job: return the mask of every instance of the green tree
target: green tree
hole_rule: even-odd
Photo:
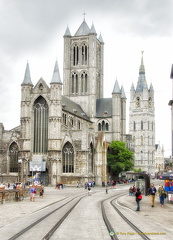
[[[133,152],[126,148],[126,146],[125,142],[115,141],[111,141],[113,142],[109,145],[109,149],[110,149],[107,155],[107,160],[108,166],[110,170],[110,174],[116,178],[117,180],[119,173],[121,173],[123,171],[128,171],[134,168],[133,160],[134,160]]]

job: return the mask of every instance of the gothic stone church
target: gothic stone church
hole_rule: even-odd
[[[78,182],[82,184],[88,181],[94,181],[99,186],[105,181],[109,181],[109,173],[107,167],[107,152],[109,144],[112,140],[117,140],[126,142],[126,97],[123,87],[120,88],[117,79],[112,87],[112,98],[103,98],[103,87],[104,73],[103,68],[104,44],[101,34],[98,38],[94,25],[90,28],[84,19],[82,23],[74,35],[71,34],[68,26],[64,35],[64,52],[63,81],[61,80],[57,61],[55,63],[52,79],[48,80],[50,83],[41,78],[35,85],[32,82],[32,74],[30,74],[29,64],[27,64],[23,82],[21,84],[21,101],[20,126],[9,131],[5,130],[3,124],[0,122],[0,182],[10,182],[21,181],[25,183],[33,176],[40,179],[46,185],[55,185],[56,182],[61,182],[65,184],[75,184]]]

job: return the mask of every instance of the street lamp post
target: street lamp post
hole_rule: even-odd
[[[172,135],[171,133],[172,139],[172,162],[173,160],[173,63],[172,65],[170,77],[172,80],[172,100],[169,101],[168,105],[171,106],[171,129]]]
[[[23,163],[22,159],[20,159],[18,160],[19,172],[19,182],[22,182],[23,180],[23,172],[22,163]]]

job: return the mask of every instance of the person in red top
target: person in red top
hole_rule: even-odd
[[[137,207],[136,211],[140,211],[140,200],[142,200],[138,198],[141,193],[139,188],[137,188],[137,190],[135,194],[136,198],[136,201]]]

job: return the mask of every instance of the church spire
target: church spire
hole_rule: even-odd
[[[141,51],[142,54],[141,59],[141,64],[139,70],[139,74],[145,74],[145,69],[143,61],[143,55],[144,51]]]
[[[30,74],[29,63],[27,62],[26,68],[25,72],[24,79],[21,85],[28,85],[33,86],[33,84],[31,80]]]
[[[148,89],[148,88],[145,76],[145,69],[143,61],[143,52],[145,51],[142,51],[141,62],[141,64],[139,68],[139,74],[136,90],[136,92],[143,92],[144,89]]]

